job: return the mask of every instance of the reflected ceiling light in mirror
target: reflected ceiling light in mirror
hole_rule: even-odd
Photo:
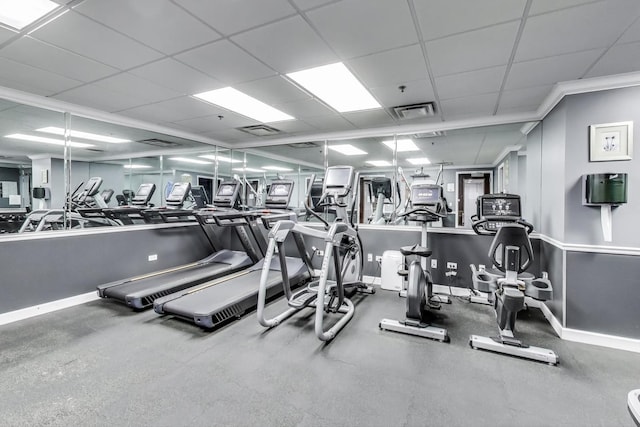
[[[263,169],[259,169],[247,167],[241,167],[239,168],[235,168],[231,169],[234,171],[241,172],[253,172],[260,173],[265,172]]]
[[[71,130],[70,133],[71,136],[77,138],[110,143],[127,143],[132,141],[130,140],[103,135],[86,132]],[[46,127],[42,128],[36,129],[37,131],[47,133],[63,136],[65,131],[63,128],[55,127]]]
[[[270,171],[275,171],[290,172],[294,170],[290,168],[288,168],[277,166],[263,166],[262,169]]]
[[[408,162],[414,165],[424,165],[431,164],[430,160],[428,158],[424,157],[420,158],[410,158],[406,159]]]
[[[65,144],[64,140],[49,138],[17,133],[19,134],[14,134],[6,135],[5,138],[28,141],[33,142],[37,142],[49,144],[53,145],[64,146]],[[84,148],[94,147],[94,145],[72,141],[69,141],[69,147]]]
[[[42,17],[60,6],[59,4],[49,0],[0,0],[0,22],[19,30]]]
[[[169,160],[182,162],[196,164],[209,165],[213,163],[207,161],[182,157],[170,157]]]
[[[365,163],[378,167],[385,167],[390,166],[393,164],[391,162],[384,160],[369,160]]]
[[[127,169],[147,169],[152,168],[152,166],[139,164],[126,164],[122,166]]]
[[[228,158],[230,157],[222,156],[218,155],[217,157],[214,155],[199,155],[198,157],[216,161],[216,157],[219,162],[236,163],[240,163],[243,161],[235,159]]]
[[[292,120],[295,118],[231,87],[226,87],[221,89],[213,90],[193,95],[196,98],[221,107],[258,121],[264,123]]]
[[[339,112],[344,112],[357,111],[381,108],[381,106],[375,99],[348,69],[342,62],[327,65],[309,69],[287,74],[289,78],[319,98],[324,102]]]
[[[397,139],[397,152],[402,152],[419,151],[419,149],[414,142],[410,139]],[[381,141],[382,143],[388,147],[393,150],[394,146],[394,140]]]
[[[336,151],[342,154],[351,156],[352,155],[364,155],[368,154],[368,153],[358,148],[357,148],[350,144],[342,144],[338,145],[330,145],[328,148],[332,150]]]

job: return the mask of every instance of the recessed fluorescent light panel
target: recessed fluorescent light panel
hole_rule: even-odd
[[[217,157],[214,155],[201,155],[197,157],[213,160],[215,161],[216,159],[221,162],[232,163],[240,163],[241,161],[242,160],[232,159],[228,157],[218,155]]]
[[[0,22],[19,30],[37,20],[61,5],[49,0],[0,0]]]
[[[336,63],[301,71],[287,74],[287,76],[330,106],[339,112],[345,112],[365,110],[381,108],[380,105],[366,89],[347,68],[343,63]]]
[[[169,160],[182,162],[187,163],[197,164],[208,165],[212,164],[211,162],[200,160],[188,158],[180,157],[170,157]]]
[[[245,168],[239,167],[241,168],[235,168],[231,169],[234,171],[245,172],[264,172],[264,170],[263,169],[259,169],[246,167]]]
[[[275,171],[290,172],[294,170],[292,169],[283,167],[275,166],[263,166],[262,169],[270,171]]]
[[[49,144],[53,145],[64,146],[65,144],[64,140],[57,139],[37,136],[22,134],[12,134],[4,136],[7,138],[19,140],[23,140],[33,142],[37,142]],[[68,146],[79,148],[87,148],[92,147],[95,145],[70,141],[69,142]]]
[[[72,137],[102,142],[113,143],[124,143],[131,142],[131,140],[124,139],[118,138],[97,134],[85,132],[80,131],[70,130],[70,134]],[[47,127],[43,128],[37,129],[37,131],[47,133],[63,136],[65,131],[63,128],[55,127]]]
[[[152,166],[139,164],[126,164],[122,166],[127,169],[147,169],[152,168]]]
[[[295,119],[295,118],[262,102],[231,87],[228,87],[192,95],[197,98],[258,121],[264,123],[276,122]]]
[[[370,161],[366,161],[366,163],[372,165],[372,166],[381,167],[391,166],[392,164],[391,162],[383,160],[368,160]]]
[[[429,159],[425,157],[421,158],[413,158],[405,159],[409,162],[414,165],[426,165],[431,163]]]
[[[397,145],[397,152],[402,152],[419,151],[419,149],[411,139],[396,139]],[[392,140],[382,141],[382,143],[393,150],[394,146],[394,141]]]
[[[368,153],[349,144],[343,144],[341,145],[331,145],[330,144],[329,149],[336,151],[342,154],[351,156],[352,155],[365,155]]]

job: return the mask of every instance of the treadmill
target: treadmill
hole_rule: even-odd
[[[150,307],[155,299],[243,269],[259,261],[263,257],[262,253],[257,253],[248,235],[253,235],[254,242],[263,236],[257,236],[248,218],[229,208],[236,203],[241,185],[239,181],[226,181],[221,183],[213,207],[199,212],[174,209],[157,210],[153,212],[164,219],[169,217],[194,216],[198,219],[203,230],[214,250],[212,254],[199,261],[163,270],[100,285],[97,289],[99,297],[114,299],[138,310]],[[224,249],[215,250],[220,247],[208,234],[205,226],[214,222],[221,227],[233,227],[246,252]],[[232,219],[225,219],[225,215],[230,216]],[[180,188],[179,193],[185,189]]]
[[[151,208],[150,201],[156,189],[156,185],[152,183],[142,183],[139,187],[135,194],[131,199],[129,205],[103,209],[104,214],[106,217],[119,222],[125,225],[130,225],[144,223],[144,219],[141,212],[144,210]]]
[[[211,329],[233,318],[238,318],[256,307],[260,280],[263,269],[268,270],[267,289],[267,298],[273,298],[283,294],[281,262],[274,258],[268,266],[264,265],[264,260],[245,270],[217,279],[206,282],[198,286],[154,300],[154,310],[159,314],[168,314],[193,323],[205,329]],[[275,222],[282,219],[297,220],[294,212],[280,210],[288,206],[294,183],[290,180],[276,180],[271,183],[265,202],[265,209],[275,209],[275,211],[266,211],[261,217],[264,227],[268,229]],[[309,271],[312,267],[299,258],[286,256],[284,271],[292,286],[298,285],[309,277]],[[296,241],[296,245],[303,245],[303,242]]]

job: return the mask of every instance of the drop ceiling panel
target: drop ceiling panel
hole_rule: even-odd
[[[640,41],[640,19],[639,19],[627,29],[623,35],[617,42],[617,44],[621,44],[626,43]]]
[[[628,1],[611,1],[599,2],[542,15],[532,17],[527,20],[515,57],[517,62],[533,59],[610,46],[635,19],[640,12],[640,2],[634,0]]]
[[[228,36],[235,33],[259,26],[293,14],[296,10],[285,0],[219,0],[213,1],[191,0],[175,0],[175,2],[191,12],[220,32]]]
[[[133,69],[130,73],[149,81],[183,94],[189,95],[223,87],[222,83],[207,75],[170,58],[168,58]]]
[[[519,25],[518,21],[448,37],[426,43],[426,49],[431,65],[431,69],[435,76],[439,76],[507,64],[511,54]]]
[[[82,84],[82,82],[68,78],[37,68],[6,59],[0,57],[0,86],[4,86],[43,96],[50,96],[56,93]]]
[[[493,25],[521,18],[524,11],[526,0],[487,0],[479,1],[457,0],[437,1],[418,1],[414,2],[418,19],[424,40],[429,40]]]
[[[167,121],[177,121],[192,118],[208,116],[214,114],[225,114],[226,111],[203,101],[187,96],[183,96],[181,97],[159,102],[155,104],[162,108],[173,112],[173,119]]]
[[[358,0],[339,2],[308,12],[308,17],[324,38],[340,57],[344,59],[370,54],[379,51],[416,43],[418,41],[408,6],[406,2]]]
[[[309,117],[326,116],[332,116],[337,114],[335,111],[327,107],[323,104],[314,99],[305,99],[305,100],[290,102],[291,103],[276,104],[273,106],[284,112],[298,118],[304,119]]]
[[[218,130],[248,126],[259,124],[257,121],[229,112],[223,112],[224,118],[220,120],[217,114],[205,117],[177,121],[176,124],[186,127],[197,132],[208,132]]]
[[[529,16],[557,10],[592,2],[595,0],[537,0],[533,1],[530,9]]]
[[[404,83],[428,78],[428,74],[421,48],[418,44],[414,45],[386,51],[347,61],[348,66],[366,87],[377,87],[386,86],[390,84],[395,84],[399,85]],[[397,65],[402,63],[402,67]]]
[[[150,104],[142,106],[120,111],[117,114],[153,123],[157,123],[170,122],[180,120],[172,109],[168,109],[162,105],[158,104]]]
[[[225,129],[221,130],[217,130],[203,133],[202,135],[206,137],[215,139],[223,143],[229,143],[233,142],[242,141],[252,138],[251,135],[245,133],[234,129]]]
[[[38,68],[52,72],[70,78],[84,82],[90,82],[118,72],[119,70],[87,58],[42,42],[29,36],[25,36],[4,48],[0,50],[0,56]]]
[[[312,98],[306,92],[301,90],[281,76],[274,76],[246,83],[238,84],[233,87],[268,104],[281,104],[295,101],[299,101]]]
[[[0,44],[3,43],[13,37],[16,36],[17,33],[8,29],[7,29],[0,27]]]
[[[332,3],[340,0],[293,0],[293,2],[296,6],[302,10],[307,10],[331,3]]]
[[[181,95],[179,92],[163,87],[144,79],[129,73],[122,73],[94,83],[95,86],[102,88],[108,91],[118,92],[123,94],[140,100],[139,105],[145,103],[151,103],[177,97]]]
[[[493,92],[498,92],[503,80],[506,68],[505,66],[501,66],[480,70],[450,75],[436,78],[436,86],[441,100],[446,99],[457,98]]]
[[[274,75],[275,72],[227,40],[220,40],[175,56],[176,59],[184,63],[201,71],[206,74],[215,78],[226,85],[231,85],[235,83],[258,79]]]
[[[220,38],[218,33],[179,7],[167,0],[111,0],[107,1],[99,0],[86,0],[73,9],[101,23],[166,54],[171,54]]]
[[[98,109],[109,112],[114,112],[128,109],[148,103],[148,102],[119,91],[110,90],[96,85],[87,85],[65,91],[54,96],[54,98],[63,101],[74,103],[80,105]]]
[[[337,62],[338,59],[324,42],[301,17],[297,16],[246,32],[232,38],[232,40],[279,72],[284,74],[330,63]]]
[[[120,69],[127,69],[159,58],[161,54],[139,43],[77,13],[70,11],[59,18],[35,31],[32,35],[36,38]],[[70,27],[74,31],[69,31]]]
[[[482,116],[492,115],[496,104],[498,93],[492,93],[490,94],[486,94],[440,101],[445,120],[453,120],[451,119],[466,117],[471,115]]]
[[[371,93],[383,106],[388,107],[415,104],[434,100],[434,94],[433,89],[429,80],[420,80],[403,83],[406,87],[403,93],[395,85],[371,88]]]
[[[301,120],[289,120],[287,121],[278,122],[274,123],[270,123],[269,126],[288,133],[293,133],[310,132],[315,130],[314,127]]]
[[[305,118],[304,121],[309,124],[315,128],[319,131],[330,131],[328,130],[337,131],[351,130],[355,129],[355,127],[339,115],[324,115],[326,116],[321,116]]]
[[[374,110],[362,111],[358,112],[344,113],[343,117],[359,128],[365,129],[391,125],[396,124],[395,120],[390,115],[386,110],[378,109]]]
[[[551,85],[544,85],[546,86],[533,87],[508,91],[503,91],[500,101],[499,110],[527,106],[529,111],[535,111],[542,101],[549,93],[552,87]]]
[[[557,82],[579,79],[604,51],[604,49],[596,49],[587,51],[524,62],[514,63],[511,69],[505,86],[505,90],[509,90],[553,84]]]
[[[585,77],[591,77],[622,73],[636,71],[640,70],[640,42],[636,43],[630,43],[612,47],[594,66]]]

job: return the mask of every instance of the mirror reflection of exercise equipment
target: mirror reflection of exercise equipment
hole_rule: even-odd
[[[422,228],[420,245],[402,247],[401,252],[406,258],[413,257],[408,269],[398,273],[407,276],[406,303],[406,319],[401,321],[384,318],[379,325],[381,329],[429,338],[445,342],[450,340],[446,329],[432,325],[433,310],[440,309],[441,300],[442,296],[433,295],[433,283],[430,271],[427,267],[427,260],[433,252],[428,248],[427,229],[429,223],[437,221],[446,216],[446,209],[442,195],[442,186],[424,183],[411,185],[411,200],[412,208],[406,211],[402,215],[413,221],[420,223]]]
[[[500,333],[497,337],[484,337],[473,334],[470,338],[470,346],[475,349],[482,349],[548,363],[554,365],[558,363],[558,357],[552,350],[526,345],[515,337],[515,325],[518,312],[526,308],[525,296],[540,301],[552,299],[552,287],[550,281],[545,277],[539,279],[523,278],[522,273],[530,267],[534,258],[533,249],[528,235],[533,231],[533,226],[522,219],[520,196],[505,194],[490,194],[480,196],[477,203],[479,211],[473,222],[473,229],[477,234],[494,236],[488,255],[501,275],[482,275],[474,270],[473,287],[489,293],[489,301],[493,304]]]

